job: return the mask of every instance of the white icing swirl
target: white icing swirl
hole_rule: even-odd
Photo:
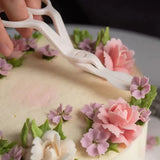
[[[41,137],[43,138],[35,137],[32,143],[33,145],[31,149],[31,153],[30,160],[73,160],[75,155],[76,151],[75,145],[73,141],[68,139],[62,140],[60,140],[60,136],[59,135],[56,131],[50,130],[49,130]]]

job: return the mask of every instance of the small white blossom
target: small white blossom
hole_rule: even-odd
[[[73,160],[75,155],[76,151],[75,145],[73,141],[68,139],[62,140],[61,140],[59,135],[56,131],[50,130],[49,130],[41,137],[43,138],[36,137],[33,141],[32,143],[33,145],[31,149],[31,155],[30,160]]]

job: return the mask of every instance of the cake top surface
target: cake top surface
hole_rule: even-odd
[[[100,41],[95,43],[96,47],[95,53],[97,56],[106,67],[114,71],[119,71],[136,75],[132,80],[131,91],[126,91],[115,88],[105,80],[88,73],[84,72],[70,63],[63,57],[60,55],[57,56],[57,52],[49,49],[48,45],[35,50],[37,51],[33,54],[23,56],[24,61],[22,66],[14,69],[7,76],[6,72],[0,72],[2,79],[0,79],[0,83],[1,89],[0,94],[1,104],[0,102],[1,113],[0,124],[1,122],[0,130],[3,131],[3,138],[0,139],[1,143],[6,138],[11,142],[17,140],[19,145],[36,151],[32,155],[33,160],[36,153],[40,151],[32,148],[29,142],[35,145],[42,140],[46,141],[47,137],[51,136],[55,137],[56,141],[64,144],[62,148],[69,145],[68,152],[72,152],[65,160],[73,159],[80,156],[83,159],[97,159],[96,155],[104,154],[110,146],[110,150],[120,151],[131,143],[135,138],[131,137],[126,140],[119,139],[119,135],[124,135],[124,130],[136,130],[137,137],[142,124],[146,122],[149,115],[149,107],[151,102],[156,94],[156,89],[148,84],[148,78],[144,77],[140,78],[141,74],[133,66],[133,51],[125,47],[119,39],[108,39],[107,46],[102,43],[103,35]],[[104,139],[99,139],[106,142],[99,153],[93,151],[93,147],[89,150],[85,144],[88,143],[86,136],[91,136],[97,134],[101,134],[97,130],[101,126],[107,133],[108,137],[104,133]],[[74,41],[75,47],[88,50],[93,51],[92,44],[94,43],[85,36],[86,37],[78,41]],[[15,58],[12,57],[6,61],[9,64],[6,70],[12,69],[11,68],[10,64],[17,66],[17,62],[22,62],[21,56],[17,58],[17,54]],[[112,53],[116,54],[120,51],[124,51],[128,51],[122,54],[129,56],[123,65],[119,64],[124,62],[124,57],[117,58],[118,54],[114,57]],[[29,52],[35,48],[35,43],[33,39],[26,43],[30,45]],[[39,46],[41,46],[48,43],[43,37],[39,42]],[[111,155],[109,151],[106,155],[108,159],[117,155],[118,153],[114,152]],[[48,131],[48,122],[52,122],[51,127],[54,131]],[[8,154],[13,149],[9,148],[1,155]],[[93,118],[93,113],[98,110],[97,118]],[[80,35],[84,33],[76,30],[74,36],[78,33]],[[43,59],[42,58],[41,52],[43,52],[43,58],[47,59],[54,58],[48,61]],[[26,131],[28,127],[31,128],[30,132]],[[0,152],[3,148],[3,143],[0,147]],[[106,53],[110,51],[111,52],[110,56]],[[34,136],[29,140],[30,135]],[[15,53],[18,52],[16,46]],[[4,57],[0,60],[5,61]],[[94,110],[91,116],[91,110]],[[20,135],[21,131],[21,140],[19,139]],[[133,119],[128,121],[127,118]],[[49,121],[45,121],[48,117]],[[125,127],[133,127],[129,129]],[[150,97],[152,93],[154,96]],[[65,140],[64,134],[67,138]],[[111,48],[117,48],[114,50]],[[63,127],[61,126],[63,121]],[[28,118],[31,120],[26,120]],[[117,124],[118,122],[122,124]],[[42,123],[43,125],[39,127]]]

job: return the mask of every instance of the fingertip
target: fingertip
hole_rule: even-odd
[[[0,54],[1,54],[5,56],[9,56],[13,50],[13,44],[9,36],[8,37],[8,33],[7,33],[1,20],[0,18],[0,37],[1,35],[0,40]]]
[[[11,45],[9,46],[5,43],[0,42],[0,54],[1,54],[7,57],[10,56],[13,50],[13,44],[11,48]]]
[[[30,38],[31,37],[33,33],[33,29],[29,28],[19,28],[21,29],[16,29],[20,34],[22,37],[26,38]]]
[[[34,15],[34,19],[38,20],[43,21],[43,17],[38,15]]]

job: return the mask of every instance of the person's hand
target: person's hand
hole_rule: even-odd
[[[29,17],[27,10],[27,7],[36,8],[41,8],[41,0],[0,0],[0,8],[3,9],[9,19],[10,20],[14,21],[23,20]],[[1,18],[0,21],[0,54],[4,55],[5,56],[9,56],[13,50],[13,46],[12,42],[9,37],[9,36],[6,31],[3,24]],[[28,38],[32,35],[33,29],[27,29],[21,28],[23,29],[17,29],[17,30],[23,37]],[[37,16],[33,17],[36,19],[41,19],[41,17]]]

